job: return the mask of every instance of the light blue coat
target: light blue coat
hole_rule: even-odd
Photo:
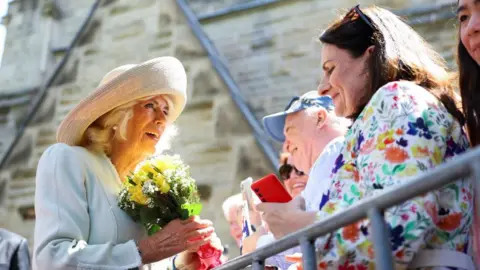
[[[134,240],[139,240],[145,236],[143,227],[133,222],[131,218],[117,206],[117,194],[121,187],[121,182],[116,170],[109,158],[104,155],[97,155],[81,147],[72,147],[65,144],[55,144],[47,149],[43,154],[39,162],[36,178],[35,208],[36,214],[33,261],[34,269],[127,269],[139,267],[141,263],[141,258],[137,250]]]

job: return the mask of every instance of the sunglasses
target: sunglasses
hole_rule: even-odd
[[[305,175],[305,173],[301,171],[299,171],[296,167],[289,164],[283,164],[279,169],[279,173],[283,181],[288,180],[290,177],[291,172],[294,171],[297,176],[301,176]]]
[[[300,98],[299,96],[294,96],[290,101],[288,105],[285,107],[285,111],[287,111],[292,106],[294,102],[298,101]]]
[[[375,28],[368,17],[362,12],[359,6],[361,5],[357,5],[351,9],[345,16],[343,20],[344,21],[353,21],[358,20],[359,17],[363,22],[364,22],[370,27],[374,30],[375,30]]]

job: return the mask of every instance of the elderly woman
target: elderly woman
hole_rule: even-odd
[[[322,55],[323,80],[318,89],[319,94],[332,96],[337,115],[351,118],[354,122],[345,138],[345,144],[332,169],[329,200],[317,214],[317,220],[323,220],[348,208],[360,200],[374,196],[388,188],[393,188],[423,173],[464,152],[469,147],[467,138],[462,128],[464,118],[456,106],[452,82],[441,57],[432,50],[419,35],[392,13],[384,9],[373,7],[363,10],[356,6],[340,19],[331,24],[319,38],[323,44]],[[469,239],[468,229],[472,221],[472,181],[464,179],[386,210],[385,219],[390,229],[392,254],[398,269],[421,269],[439,266],[461,269],[474,268],[471,258],[466,255]],[[374,265],[372,234],[369,220],[362,220],[317,239],[320,269],[371,269]],[[272,232],[279,234],[289,233],[290,224],[281,220],[275,213],[282,212],[297,224],[303,222],[296,217],[295,211],[279,211],[276,205],[258,205],[260,211],[270,210],[263,215]]]
[[[36,218],[33,260],[35,269],[128,269],[137,268],[181,253],[173,263],[178,267],[182,265],[183,269],[194,269],[196,263],[194,253],[202,245],[212,240],[215,236],[211,221],[194,218],[184,221],[174,220],[157,233],[147,237],[142,226],[136,223],[117,206],[117,195],[127,174],[135,169],[136,165],[154,152],[159,141],[166,139],[165,134],[173,122],[181,114],[186,102],[186,75],[182,64],[174,57],[161,57],[136,65],[121,66],[108,73],[94,92],[78,104],[64,119],[57,131],[57,143],[46,150],[40,159],[37,172],[35,204]]]

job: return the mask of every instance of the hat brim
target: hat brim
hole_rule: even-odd
[[[281,112],[266,116],[263,119],[263,123],[266,134],[276,141],[280,142],[284,142],[286,139],[284,135],[284,129],[286,117],[289,114],[286,112]]]
[[[68,114],[61,123],[57,131],[57,142],[64,143],[70,145],[77,145],[81,142],[84,132],[93,122],[106,113],[115,108],[138,99],[163,95],[168,95],[171,99],[173,104],[173,108],[170,112],[169,117],[169,121],[174,121],[184,109],[186,102],[186,88],[187,82],[185,69],[179,60],[173,57],[159,57],[135,66],[129,69],[108,82],[100,86],[91,94],[84,99],[71,111]]]

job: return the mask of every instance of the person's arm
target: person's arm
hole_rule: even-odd
[[[57,144],[46,150],[39,162],[36,179],[35,209],[36,213],[34,259],[34,264],[37,269],[76,269],[80,268],[97,269],[129,269],[141,266],[141,258],[133,240],[119,244],[109,242],[101,244],[91,244],[87,243],[89,236],[89,225],[90,221],[85,183],[86,173],[83,161],[79,158],[71,147],[63,144]]]
[[[445,158],[464,151],[467,146],[464,136],[459,125],[440,103],[421,88],[410,83],[392,83],[380,89],[351,129],[351,136],[347,135],[346,148],[337,160],[334,170],[335,174],[329,200],[317,215],[320,220],[345,210],[363,198],[375,196],[385,188],[393,188],[407,181],[410,177],[419,175],[443,162]],[[461,180],[438,191],[430,192],[389,209],[385,213],[385,219],[391,234],[390,238],[394,259],[398,266],[406,267],[417,251],[423,247],[427,241],[441,245],[448,243],[455,245],[455,237],[462,235],[470,223],[471,218],[472,200],[466,195],[472,189],[468,180]],[[366,267],[374,263],[374,255],[371,237],[372,233],[369,220],[363,220],[338,230],[326,237],[318,238],[317,243],[322,259],[319,266],[336,265]],[[440,237],[434,241],[426,237]]]

